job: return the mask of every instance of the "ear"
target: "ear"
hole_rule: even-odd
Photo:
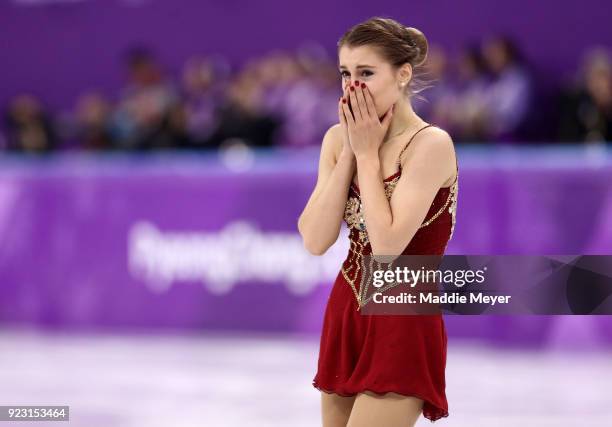
[[[400,86],[402,86],[402,83],[407,84],[412,78],[412,72],[413,72],[411,64],[407,62],[407,63],[403,64],[398,73],[398,78]]]

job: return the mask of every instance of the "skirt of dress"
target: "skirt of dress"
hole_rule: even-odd
[[[447,335],[442,315],[362,315],[358,307],[352,288],[340,272],[333,285],[325,311],[321,336],[317,372],[311,384],[320,391],[346,396],[352,396],[364,391],[368,391],[380,394],[391,392],[424,399],[423,416],[433,422],[448,415],[448,406],[445,391],[445,377],[447,342]]]

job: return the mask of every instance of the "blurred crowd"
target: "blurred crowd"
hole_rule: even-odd
[[[127,52],[125,58],[128,80],[115,94],[84,90],[70,111],[50,111],[40,99],[26,93],[14,97],[3,109],[4,120],[0,129],[0,147],[9,150],[32,152],[77,149],[104,150],[146,150],[163,148],[216,149],[236,144],[258,147],[275,146],[300,147],[319,144],[326,129],[337,121],[337,100],[341,93],[341,78],[336,58],[319,45],[309,44],[292,53],[275,51],[234,68],[222,57],[195,56],[187,60],[178,76],[170,76],[152,50],[138,46]],[[489,143],[569,142],[574,143],[601,143],[612,140],[612,64],[608,50],[595,48],[585,54],[573,81],[551,86],[550,79],[541,77],[510,38],[496,35],[468,46],[452,56],[439,46],[431,44],[424,76],[429,85],[413,99],[414,108],[421,117],[448,130],[456,142]]]

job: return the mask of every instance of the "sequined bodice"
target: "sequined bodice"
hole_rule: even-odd
[[[443,255],[454,230],[456,212],[458,188],[458,170],[457,177],[450,187],[440,188],[434,199],[425,219],[409,243],[403,251],[401,255]],[[346,281],[351,287],[357,302],[358,310],[372,298],[365,296],[359,285],[364,256],[370,255],[372,251],[364,221],[359,192],[355,186],[351,185],[344,215],[344,220],[349,228],[349,238],[350,246],[348,255],[342,265],[341,273]],[[384,181],[385,193],[388,199],[390,199],[400,175],[396,173]],[[384,292],[388,288],[381,288],[380,293]]]
[[[425,227],[438,227],[450,223],[447,241],[451,239],[453,233],[456,220],[456,210],[458,191],[458,169],[457,174],[453,184],[449,187],[440,188],[434,199],[430,208],[423,222],[411,242],[415,240]],[[349,239],[353,240],[357,239],[359,244],[365,247],[369,247],[369,242],[363,212],[361,200],[358,188],[352,183],[349,190],[349,196],[345,206],[344,220],[350,231]],[[384,180],[385,195],[389,201],[401,175],[401,170]],[[411,248],[409,243],[406,249]],[[439,219],[438,223],[434,222]]]
[[[435,196],[423,222],[401,254],[402,255],[443,255],[447,245],[453,234],[455,225],[458,193],[459,170],[457,165],[456,178],[451,186],[440,188]],[[347,201],[345,207],[344,220],[349,229],[349,237],[350,247],[348,255],[343,263],[341,272],[352,288],[358,303],[358,309],[368,302],[362,300],[363,296],[357,285],[364,255],[370,255],[372,251],[368,236],[358,187],[353,182],[350,187]],[[384,180],[385,196],[390,200],[401,175],[401,165],[398,161],[399,171]]]

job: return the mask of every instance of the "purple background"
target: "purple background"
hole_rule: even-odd
[[[316,150],[261,152],[248,172],[233,172],[215,157],[200,154],[135,156],[109,155],[105,157],[63,154],[49,159],[0,158],[0,324],[29,325],[66,329],[99,329],[162,328],[299,332],[318,333],[330,285],[344,255],[344,241],[339,241],[340,252],[315,258],[303,250],[295,224],[316,180]],[[457,224],[447,254],[612,254],[612,150],[596,152],[575,148],[478,148],[466,146],[458,148],[460,174]],[[237,219],[247,221],[263,233],[281,233],[294,248],[285,253],[298,268],[311,260],[331,259],[332,275],[304,294],[295,294],[281,281],[245,281],[237,283],[227,294],[217,295],[197,280],[176,280],[164,292],[153,291],[143,278],[129,272],[128,240],[130,227],[143,220],[162,232],[216,233]],[[452,336],[484,339],[492,342],[541,345],[554,337],[564,343],[580,342],[581,330],[587,343],[612,342],[612,317],[545,316],[481,317],[448,316],[448,331]]]
[[[335,62],[335,45],[341,34],[351,26],[374,15],[390,16],[406,24],[421,29],[430,39],[454,52],[466,42],[480,40],[490,34],[504,31],[514,36],[540,75],[550,82],[571,76],[575,71],[583,51],[594,44],[612,46],[612,34],[609,30],[609,6],[607,2],[595,0],[552,2],[496,2],[476,0],[458,2],[437,0],[405,2],[383,0],[372,3],[350,3],[319,1],[296,2],[272,1],[263,3],[231,0],[217,1],[183,0],[178,2],[159,0],[124,1],[116,0],[95,0],[27,6],[6,0],[0,3],[0,106],[4,106],[10,97],[21,91],[30,91],[39,96],[52,107],[69,108],[78,94],[88,88],[100,88],[112,97],[125,79],[121,54],[134,43],[152,46],[172,74],[178,73],[187,58],[195,54],[217,54],[225,56],[236,65],[247,59],[277,49],[294,49],[306,42],[317,42],[326,48]]]

